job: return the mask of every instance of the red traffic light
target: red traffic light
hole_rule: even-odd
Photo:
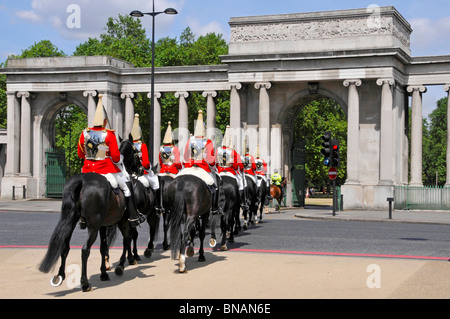
[[[334,144],[335,145],[332,145],[333,150],[337,150],[338,149],[338,145]]]

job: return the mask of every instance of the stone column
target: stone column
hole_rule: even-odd
[[[150,159],[152,165],[158,164],[159,149],[161,145],[161,107],[159,101],[161,97],[161,93],[159,92],[154,92],[154,121],[152,125],[153,129],[152,133],[154,137],[153,142],[153,159]],[[151,99],[151,92],[149,92],[147,96]]]
[[[230,95],[230,127],[232,131],[233,140],[234,148],[240,153],[242,149],[241,118],[241,103],[239,94],[238,90],[242,89],[242,83],[229,83],[230,89],[231,90]]]
[[[20,105],[17,99],[16,92],[11,92],[6,92],[7,98],[7,150],[5,170],[5,176],[13,176],[18,175],[19,171],[20,145]]]
[[[270,156],[270,99],[267,90],[271,88],[271,82],[258,82],[253,86],[257,89],[259,89],[259,142],[259,146],[260,156],[268,161],[268,157]]]
[[[21,99],[21,119],[20,123],[21,129],[20,148],[21,152],[20,163],[20,169],[19,176],[31,177],[31,119],[31,108],[29,100],[30,96],[30,92],[24,91],[17,93],[17,97]]]
[[[426,87],[422,86],[408,86],[407,91],[412,94],[412,103],[411,130],[411,177],[410,186],[423,186],[422,179],[422,127],[423,123],[422,112],[422,93],[426,92]]]
[[[88,127],[92,127],[96,109],[96,102],[94,98],[95,97],[97,96],[97,91],[93,90],[89,91],[84,91],[83,94],[86,97],[88,97],[88,112],[87,116],[88,122]]]
[[[215,140],[216,116],[216,108],[215,104],[214,99],[217,95],[217,91],[203,91],[202,96],[207,98],[207,111],[206,109],[207,117],[207,130],[206,134],[209,139],[214,140]]]
[[[377,85],[382,86],[381,99],[381,114],[380,137],[380,152],[379,157],[380,165],[379,184],[389,185],[393,184],[393,167],[394,163],[393,150],[395,140],[393,132],[393,93],[391,88],[395,83],[394,79],[391,78],[387,79],[379,79],[376,81]]]
[[[359,95],[357,87],[361,86],[362,82],[360,79],[350,79],[343,82],[344,86],[349,88],[348,97],[348,113],[347,118],[348,122],[347,137],[347,177],[346,184],[359,184]]]
[[[180,153],[181,159],[183,159],[184,152],[186,144],[189,138],[188,121],[188,108],[187,104],[186,99],[189,95],[188,92],[182,91],[184,92],[175,92],[175,97],[179,99],[179,114],[178,137],[178,146]]]
[[[447,141],[446,160],[446,182],[445,186],[450,188],[450,84],[446,84],[445,86],[444,84],[444,89],[447,93],[448,91],[447,111]]]
[[[134,93],[126,92],[124,92],[120,94],[121,99],[125,99],[124,130],[124,134],[123,138],[126,140],[131,132],[134,119],[134,105],[133,103]]]

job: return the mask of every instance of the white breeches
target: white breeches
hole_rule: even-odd
[[[147,188],[150,187],[154,190],[160,189],[159,188],[159,183],[158,176],[151,170],[149,170],[148,173],[141,176],[137,179]]]
[[[243,176],[238,172],[237,171],[236,180],[240,191],[244,189]]]
[[[103,174],[108,181],[115,190],[118,186],[123,192],[125,197],[130,197],[131,193],[127,185],[125,183],[129,181],[126,177],[122,172],[118,172],[120,173],[113,173]]]

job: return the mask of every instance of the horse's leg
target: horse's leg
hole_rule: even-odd
[[[221,221],[220,226],[222,232],[222,236],[220,249],[223,251],[227,251],[228,249],[226,243],[227,245],[227,239],[228,225],[227,218],[227,214],[225,211],[225,214],[221,217]]]
[[[106,227],[101,227],[100,230],[100,243],[101,261],[101,265],[100,269],[101,273],[100,277],[101,281],[105,281],[110,280],[109,276],[107,272],[108,268],[106,265],[106,261],[108,257],[108,249],[106,235]]]
[[[118,225],[123,237],[123,250],[122,254],[120,258],[119,265],[116,266],[115,270],[115,274],[120,276],[121,274],[122,276],[125,266],[125,264],[127,252],[129,252],[128,257],[129,255],[129,263],[132,264],[132,254],[130,254],[131,251],[132,231],[130,223],[126,220],[122,220]]]
[[[154,240],[156,232],[156,226],[157,228],[156,218],[152,218],[148,217],[147,220],[149,227],[149,239],[147,247],[144,253],[145,256],[147,257],[151,257],[152,253],[154,250]]]
[[[248,226],[248,222],[247,219],[249,214],[248,210],[249,212],[249,209],[244,209],[243,212],[243,220],[244,218],[243,226],[242,226],[244,230],[247,230]]]
[[[64,241],[64,247],[61,254],[61,264],[58,271],[58,274],[51,278],[51,285],[55,287],[56,287],[61,285],[65,278],[65,271],[66,259],[69,253],[70,249],[70,237]]]
[[[80,281],[82,290],[84,292],[91,291],[92,289],[87,277],[87,263],[90,253],[91,248],[97,237],[99,228],[95,227],[91,227],[93,228],[88,228],[88,237],[87,241],[82,248],[82,272]]]
[[[203,215],[201,219],[201,221],[199,229],[199,236],[200,244],[198,261],[201,262],[207,261],[204,255],[204,240],[206,233],[206,228],[208,221],[208,217],[203,217],[206,215]]]
[[[137,245],[138,233],[137,229],[134,229],[133,231],[132,240],[133,244],[133,248],[132,253],[130,251],[130,255],[131,253],[133,257],[133,261],[135,264],[135,261],[139,261],[141,260],[138,253]],[[130,244],[130,248],[131,250],[131,246]]]
[[[163,244],[163,248],[164,250],[168,250],[170,248],[169,246],[168,239],[167,235],[169,226],[168,221],[168,210],[166,210],[166,211],[163,215],[163,231],[164,235]]]

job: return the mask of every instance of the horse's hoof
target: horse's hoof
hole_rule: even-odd
[[[60,286],[62,283],[64,279],[61,275],[56,275],[52,277],[50,281],[51,286],[56,287]]]
[[[186,255],[189,257],[195,256],[194,255],[194,248],[192,246],[188,246],[190,247],[187,247],[186,251]]]
[[[102,275],[101,273],[100,280],[103,281],[109,281],[110,279],[109,275],[107,273],[103,273]]]
[[[141,261],[141,259],[139,255],[135,255],[134,257],[136,261]]]
[[[84,292],[88,292],[92,291],[92,287],[91,284],[88,283],[87,285],[83,285],[82,290]]]
[[[182,274],[187,274],[188,272],[187,268],[181,269],[179,267],[178,272]]]
[[[124,267],[119,265],[119,267],[118,265],[115,269],[115,274],[119,276],[122,276],[124,272]]]
[[[213,238],[212,237],[209,241],[209,245],[212,249],[213,248],[215,247],[217,243],[215,239]]]
[[[152,250],[147,248],[146,250],[145,248],[144,255],[146,258],[150,258],[152,255]]]
[[[206,260],[207,259],[203,256],[199,256],[198,259],[199,262],[205,262]]]
[[[226,244],[222,245],[220,249],[222,250],[220,251],[227,251],[228,249]]]
[[[131,259],[133,260],[129,260],[129,265],[137,265],[137,260],[135,259]]]

